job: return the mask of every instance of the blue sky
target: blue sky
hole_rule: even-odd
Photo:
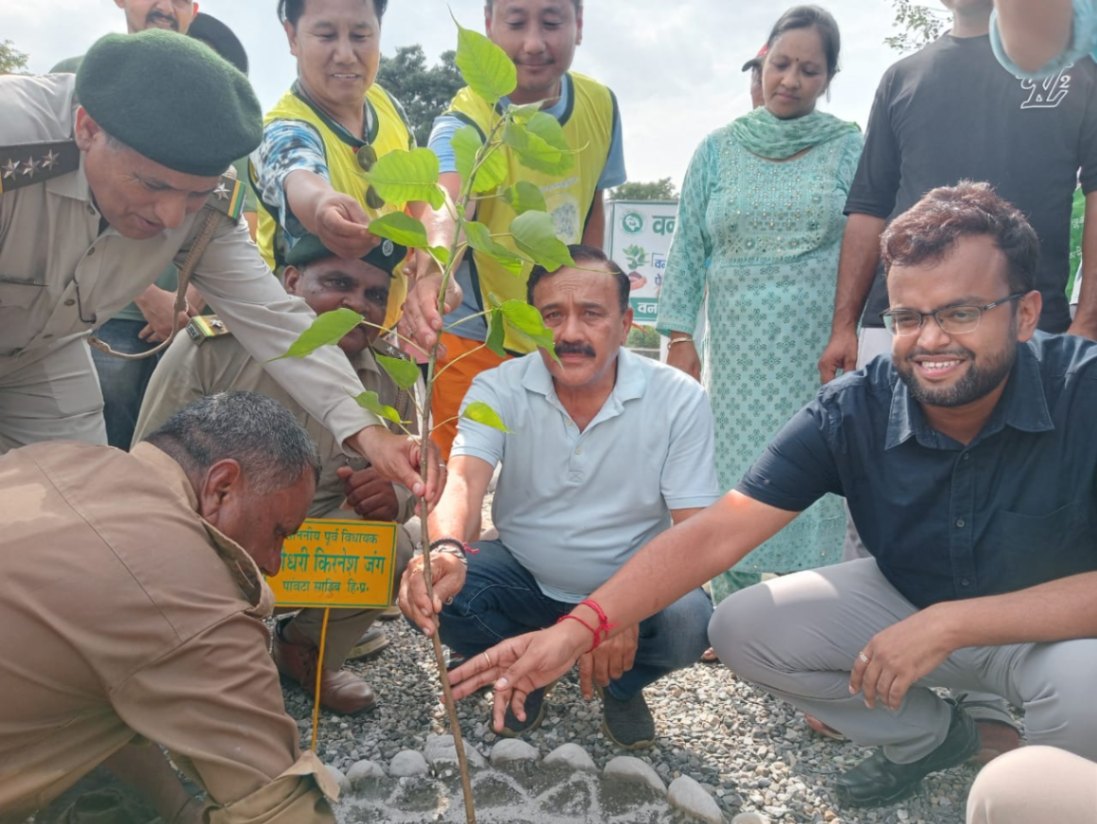
[[[777,16],[792,3],[751,0],[585,0],[584,43],[579,47],[573,67],[608,84],[618,95],[625,132],[626,163],[631,180],[650,180],[669,176],[679,183],[696,144],[709,132],[748,110],[747,78],[739,68],[760,46]],[[30,70],[45,71],[62,58],[83,53],[100,34],[125,30],[123,15],[112,0],[5,0],[0,16],[0,38],[12,40],[19,49],[30,54]],[[821,0],[836,17],[843,35],[842,70],[832,86],[831,100],[820,107],[864,125],[881,72],[900,56],[882,43],[891,32],[892,9],[889,0]],[[275,0],[204,0],[199,7],[230,25],[245,44],[252,67],[251,79],[264,106],[272,104],[294,79],[294,65],[275,14]],[[457,41],[450,11],[464,25],[482,30],[482,0],[390,0],[382,32],[383,52],[391,55],[399,46],[420,43],[431,61]]]

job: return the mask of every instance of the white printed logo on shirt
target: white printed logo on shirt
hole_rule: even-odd
[[[1072,76],[1068,73],[1069,69],[1064,69],[1053,75],[1037,80],[1027,79],[1021,80],[1021,88],[1029,92],[1029,96],[1021,105],[1020,109],[1043,108],[1056,108],[1068,94]]]

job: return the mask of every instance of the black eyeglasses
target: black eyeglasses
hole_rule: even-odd
[[[357,150],[356,155],[357,163],[362,170],[368,172],[376,162],[378,158],[376,151],[372,145],[365,144]],[[382,199],[371,185],[367,189],[365,197],[368,207],[375,210],[379,210],[385,205],[385,201]]]
[[[944,332],[951,335],[969,333],[977,328],[984,313],[995,308],[1025,296],[1028,292],[1015,292],[999,300],[982,305],[963,305],[949,306],[926,313],[906,308],[885,311],[880,314],[886,328],[895,336],[906,336],[916,334],[923,326],[926,318],[932,317]]]

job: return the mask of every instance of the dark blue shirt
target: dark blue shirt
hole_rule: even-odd
[[[830,383],[782,429],[736,487],[758,501],[786,510],[801,511],[827,492],[845,495],[857,530],[887,579],[918,608],[941,601],[1013,591],[1097,568],[1097,501],[1094,488],[1097,463],[1097,344],[1075,336],[1037,334],[1030,342],[1018,345],[1018,356],[1003,394],[980,434],[966,446],[932,429],[887,358],[877,358],[864,369]]]

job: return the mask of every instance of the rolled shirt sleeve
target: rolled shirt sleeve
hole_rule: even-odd
[[[327,797],[338,795],[318,759],[301,759],[296,745],[298,730],[284,709],[277,673],[268,653],[265,629],[257,618],[241,613],[212,626],[132,674],[109,693],[113,709],[129,728],[169,749],[180,768],[198,778],[213,804],[207,820],[221,824],[330,824],[335,820]]]

